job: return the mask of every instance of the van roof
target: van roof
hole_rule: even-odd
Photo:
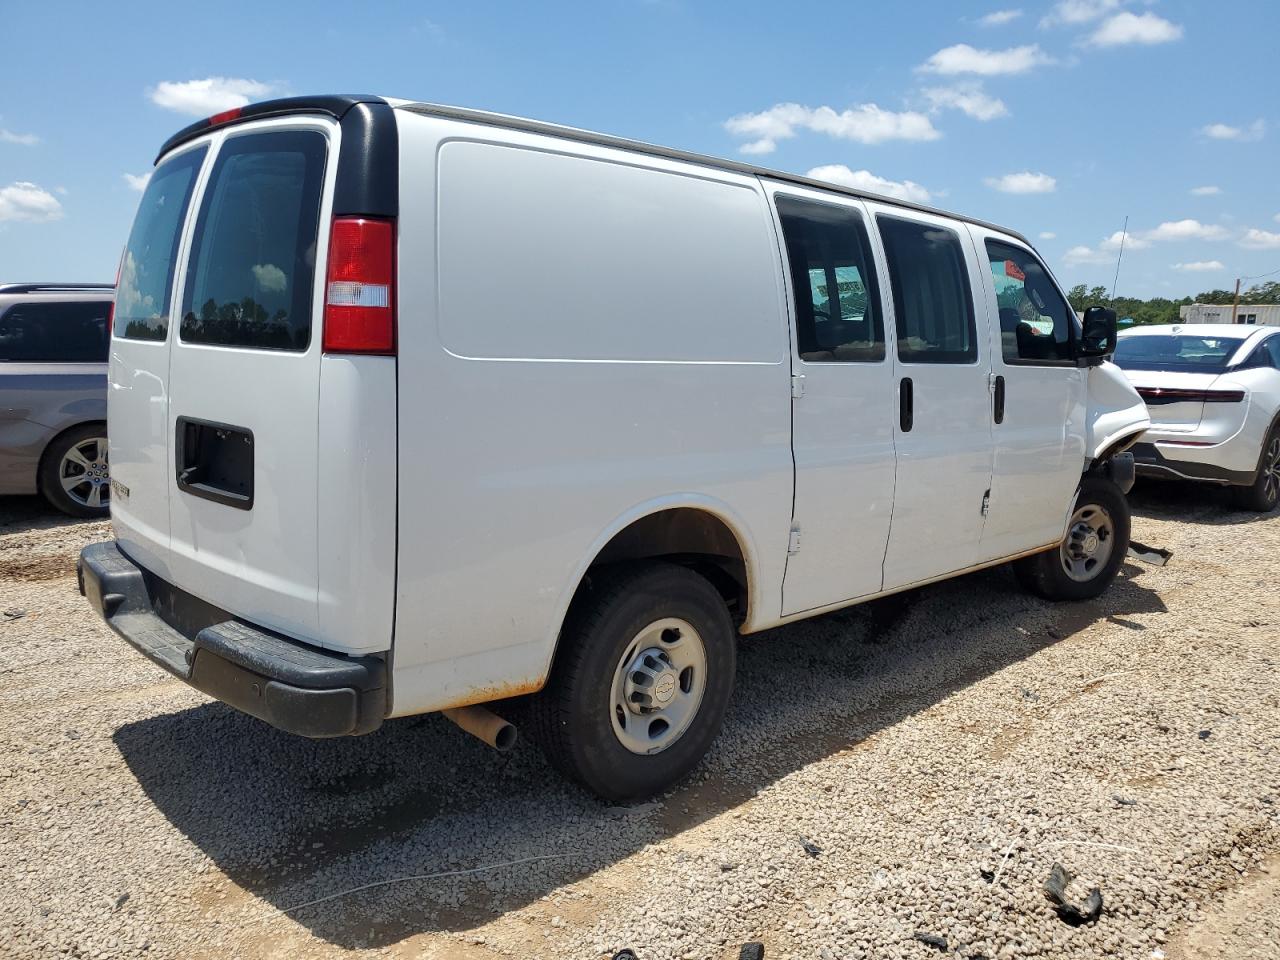
[[[1034,247],[1024,235],[1008,227],[961,214],[778,170],[676,149],[558,124],[482,110],[375,96],[346,94],[292,97],[259,102],[219,113],[183,128],[166,141],[156,158],[156,162],[175,147],[221,126],[259,118],[299,113],[322,113],[340,120],[356,104],[380,103],[418,114],[525,131],[626,150],[748,175],[768,178],[809,188],[871,200],[903,208],[952,218],[1004,233]]]
[[[1034,247],[1024,235],[1008,227],[961,214],[770,168],[656,145],[645,142],[548,122],[486,111],[424,102],[387,100],[393,107],[417,114],[477,123],[560,137],[580,142],[622,149],[754,176],[764,177],[814,189],[868,199],[903,208],[952,218],[1004,233]]]

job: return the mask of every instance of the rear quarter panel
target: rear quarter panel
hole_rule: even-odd
[[[401,201],[399,280],[399,530],[393,712],[398,715],[529,692],[543,684],[563,616],[586,567],[612,534],[634,519],[669,506],[698,506],[725,518],[748,554],[754,611],[776,619],[790,518],[792,483],[788,338],[777,248],[763,192],[756,180],[554,139],[400,113]]]
[[[44,364],[0,363],[0,494],[28,494],[37,492],[37,475],[40,459],[49,441],[62,431],[82,423],[106,420],[106,364]]]

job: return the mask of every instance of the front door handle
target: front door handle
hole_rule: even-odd
[[[1003,376],[999,375],[995,377],[994,386],[994,422],[997,424],[1002,424],[1005,416],[1005,395],[1006,391],[1005,380]]]
[[[913,426],[914,415],[913,410],[913,383],[911,378],[903,378],[900,383],[900,428],[902,432],[910,432]]]

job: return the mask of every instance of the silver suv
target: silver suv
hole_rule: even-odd
[[[107,285],[75,284],[0,284],[0,495],[41,493],[56,508],[77,517],[105,517],[110,509],[106,417],[106,377],[114,287]]]

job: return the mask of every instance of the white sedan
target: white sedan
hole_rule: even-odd
[[[1274,510],[1280,497],[1280,329],[1228,324],[1145,325],[1120,332],[1114,358],[1148,406],[1153,426],[1132,449],[1139,475],[1185,478],[1229,485],[1239,506],[1262,512]]]

